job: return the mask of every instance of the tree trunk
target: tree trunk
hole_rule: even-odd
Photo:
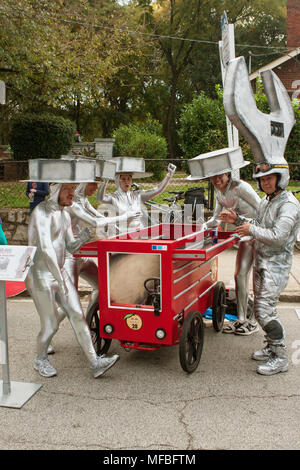
[[[175,141],[175,136],[176,132],[175,125],[175,107],[176,99],[177,81],[177,77],[173,77],[170,94],[170,99],[168,108],[167,125],[167,139],[169,155],[169,158],[172,159],[176,158],[175,151],[176,146]]]

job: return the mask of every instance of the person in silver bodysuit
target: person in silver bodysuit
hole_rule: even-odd
[[[56,375],[56,371],[48,359],[47,350],[53,336],[58,329],[60,321],[67,315],[74,330],[76,337],[88,360],[94,377],[101,375],[113,365],[119,358],[118,354],[111,357],[98,357],[93,346],[89,329],[86,323],[76,287],[65,266],[66,252],[73,253],[90,239],[90,231],[87,227],[77,233],[77,239],[75,239],[72,231],[70,214],[64,209],[73,203],[75,184],[52,184],[49,199],[39,204],[33,212],[29,221],[28,236],[28,244],[37,247],[34,262],[29,271],[26,281],[26,286],[34,302],[40,318],[41,328],[37,338],[37,355],[33,366],[42,376],[49,377]]]
[[[240,236],[252,236],[255,242],[255,254],[253,283],[254,291],[254,313],[259,323],[266,335],[267,346],[260,350],[253,353],[252,359],[265,362],[257,367],[257,373],[264,375],[271,375],[288,370],[288,362],[285,343],[285,332],[277,311],[276,307],[280,294],[287,285],[292,262],[294,244],[300,227],[300,204],[291,192],[285,189],[289,181],[288,164],[273,164],[263,163],[256,165],[255,177],[258,181],[259,186],[266,194],[260,204],[257,217],[251,220],[238,215],[232,210],[219,216],[223,221],[238,224],[237,231]]]
[[[118,190],[112,194],[106,194],[105,192],[108,181],[104,182],[99,189],[97,196],[97,200],[105,204],[109,204],[113,205],[119,215],[126,213],[129,209],[133,210],[140,211],[141,215],[140,219],[135,218],[129,221],[128,228],[131,231],[147,227],[147,220],[145,216],[145,210],[143,207],[144,202],[153,198],[165,190],[171,179],[175,171],[176,167],[175,165],[169,164],[167,174],[160,184],[154,188],[149,190],[130,191],[132,183],[132,174],[126,172],[117,174],[115,178],[115,183]]]
[[[217,227],[220,223],[220,213],[225,209],[234,209],[237,214],[251,218],[255,218],[260,202],[260,198],[251,185],[244,181],[232,178],[229,172],[214,176],[209,178],[215,189],[215,208],[212,217],[205,223],[208,228]],[[234,333],[240,335],[248,335],[253,333],[258,330],[258,326],[255,320],[251,316],[247,315],[248,301],[248,289],[249,277],[253,263],[254,249],[253,245],[251,241],[240,241],[236,258],[235,277],[235,285],[237,304],[237,309],[238,319],[234,322],[224,326],[223,332],[228,333]]]
[[[69,213],[71,217],[72,227],[74,237],[77,238],[80,230],[86,226],[96,229],[97,237],[104,238],[106,237],[105,229],[110,225],[120,221],[131,221],[135,219],[139,219],[140,215],[140,211],[129,210],[120,216],[114,217],[106,217],[99,213],[90,203],[87,197],[92,195],[97,189],[98,183],[81,183],[76,187],[74,200],[73,204],[66,209]],[[98,299],[99,292],[98,289],[98,268],[95,262],[88,258],[75,258],[71,253],[67,252],[66,259],[64,267],[68,272],[76,287],[78,287],[78,280],[80,276],[88,282],[93,289],[85,315],[87,317],[88,313],[94,306]]]

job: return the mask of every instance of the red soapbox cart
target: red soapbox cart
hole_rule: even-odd
[[[235,233],[218,231],[218,241],[212,237],[213,230],[201,231],[194,225],[170,224],[162,224],[108,239],[103,239],[86,243],[75,256],[98,257],[99,291],[99,304],[88,314],[86,319],[90,328],[97,354],[107,353],[112,339],[119,340],[122,347],[127,350],[132,349],[155,350],[163,346],[179,345],[180,364],[185,372],[195,372],[201,357],[204,335],[204,326],[202,315],[208,308],[212,307],[212,320],[215,331],[220,331],[223,327],[226,305],[226,290],[223,282],[218,280],[218,254],[232,246],[238,241]],[[139,292],[131,293],[131,285]]]

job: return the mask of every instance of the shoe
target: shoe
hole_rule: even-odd
[[[228,324],[223,327],[222,332],[223,333],[230,334],[235,333],[236,329],[236,328],[240,326],[240,324],[239,320],[235,320],[235,321]]]
[[[51,343],[48,347],[47,352],[48,355],[54,354],[55,352],[55,350],[52,344]]]
[[[120,355],[116,354],[111,357],[107,357],[103,355],[99,357],[98,358],[96,364],[90,367],[94,377],[96,378],[102,375],[110,368],[119,360],[119,356]]]
[[[260,361],[267,361],[270,357],[272,354],[272,352],[269,346],[267,345],[266,347],[260,350],[254,352],[251,357],[253,360]]]
[[[260,330],[257,322],[255,321],[253,322],[247,321],[243,323],[242,323],[236,328],[234,333],[237,335],[246,336],[250,335]]]
[[[280,357],[273,353],[271,353],[271,355],[268,361],[264,364],[259,365],[257,369],[257,372],[262,375],[273,375],[282,372],[286,372],[288,369],[288,359],[285,357]]]
[[[34,364],[34,369],[39,372],[40,375],[44,377],[51,377],[57,375],[57,372],[48,359],[49,358],[41,359],[40,359],[36,356]]]

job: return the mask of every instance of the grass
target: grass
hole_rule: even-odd
[[[0,183],[0,208],[29,208],[29,200],[26,196],[26,183]],[[163,193],[162,193],[153,199],[159,203],[167,203],[162,199],[172,197],[172,194],[169,194],[169,191],[183,190],[185,191],[193,186],[201,187],[205,187],[205,196],[208,197],[208,184],[206,181],[201,183],[196,182],[193,184],[185,184],[182,182],[175,184],[174,178],[172,182]],[[300,191],[300,181],[291,181],[287,189],[291,191]],[[89,199],[93,207],[97,207],[98,203],[95,196],[89,197]],[[113,183],[108,185],[107,192],[111,193],[115,191],[115,186]],[[255,181],[248,181],[255,190],[257,190],[257,186]],[[140,182],[141,189],[145,189],[149,188],[148,184],[144,184]],[[300,203],[300,192],[294,195]],[[180,176],[182,178],[186,177],[185,173],[181,173]],[[263,192],[259,192],[260,197],[263,197],[264,193]],[[150,187],[154,187],[157,184],[153,182]]]

